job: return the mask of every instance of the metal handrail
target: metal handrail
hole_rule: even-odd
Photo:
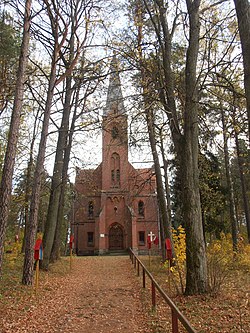
[[[185,328],[188,333],[196,333],[198,332],[194,329],[186,318],[177,307],[172,300],[171,300],[160,286],[152,275],[133,251],[134,250],[130,249],[129,248],[130,258],[135,269],[137,268],[137,274],[139,277],[140,273],[140,266],[142,267],[143,279],[143,288],[147,287],[146,286],[145,279],[146,275],[148,276],[151,281],[151,290],[152,304],[152,308],[155,309],[156,307],[156,290],[155,292],[156,288],[160,294],[165,301],[169,306],[171,308],[172,316],[172,333],[179,333],[178,324],[178,320],[180,321]]]

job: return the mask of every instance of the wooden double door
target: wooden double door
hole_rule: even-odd
[[[122,226],[117,223],[110,227],[109,234],[109,250],[123,250],[124,248],[124,234]]]

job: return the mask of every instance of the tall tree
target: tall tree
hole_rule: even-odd
[[[170,217],[169,213],[168,204],[166,196],[164,189],[162,176],[159,156],[157,151],[157,147],[155,131],[154,116],[153,110],[150,108],[146,108],[146,119],[148,128],[149,138],[152,153],[154,162],[154,167],[156,176],[157,190],[157,194],[160,213],[160,219],[162,226],[161,225],[163,239],[162,240],[162,246],[165,247],[165,238],[171,239],[172,249],[172,253],[174,257],[175,255],[174,246],[172,236],[172,226]]]
[[[224,155],[223,172],[222,180],[225,193],[224,204],[224,214],[217,213],[220,217],[217,224],[218,230],[230,230],[229,223],[230,221],[233,246],[233,250],[237,250],[238,221],[235,206],[235,196],[231,172],[230,157],[230,146],[229,142],[233,129],[232,123],[230,122],[231,114],[231,110],[234,104],[234,100],[232,92],[235,90],[234,84],[241,85],[242,63],[238,61],[241,59],[239,52],[239,42],[235,39],[238,33],[237,24],[234,16],[231,15],[232,9],[228,6],[222,4],[220,8],[213,7],[213,11],[206,11],[207,15],[204,19],[202,27],[205,38],[201,41],[204,52],[202,58],[203,71],[201,73],[203,84],[200,89],[201,99],[201,109],[200,116],[203,120],[200,127],[200,141],[203,151],[216,149],[220,150],[217,143],[217,136],[220,125],[222,129],[220,133],[223,135],[223,149]],[[246,123],[246,112],[240,112],[242,114],[242,124]],[[242,95],[238,90],[237,95]],[[207,212],[203,214],[205,219]],[[201,176],[202,174],[204,169],[201,169]],[[220,218],[223,216],[227,218]]]
[[[24,229],[24,236],[22,248],[22,252],[24,252],[25,246],[26,233],[29,223],[29,213],[30,201],[32,185],[32,179],[34,168],[34,150],[35,140],[38,128],[37,127],[38,119],[40,112],[40,110],[38,110],[35,116],[35,119],[33,131],[30,145],[29,154],[29,158],[27,166],[26,178],[25,191],[25,196],[24,217],[25,224]]]
[[[42,265],[44,269],[48,269],[51,253],[55,236],[56,227],[57,223],[58,209],[60,200],[60,196],[62,183],[62,172],[63,168],[64,152],[66,145],[69,128],[69,121],[71,108],[72,84],[72,78],[70,74],[66,78],[65,95],[65,99],[63,109],[63,114],[60,128],[59,129],[56,152],[53,174],[52,179],[50,199],[45,227],[44,238],[43,236],[44,246],[44,256]],[[72,20],[72,28],[69,48],[70,50],[69,58],[68,62],[65,57],[63,57],[66,67],[66,71],[72,64],[73,59],[74,61],[75,28],[74,26],[76,22]]]
[[[233,250],[237,252],[238,246],[237,231],[237,221],[235,209],[234,193],[233,189],[233,185],[230,167],[230,162],[228,146],[228,138],[227,123],[225,114],[225,110],[223,110],[222,103],[221,104],[221,117],[223,129],[223,142],[224,158],[226,175],[227,191],[228,198],[229,204],[230,217],[232,230]]]
[[[62,223],[58,219],[59,205],[63,200],[62,195],[63,173],[66,174],[67,170],[63,170],[68,164],[68,162],[64,164],[65,151],[68,139],[70,114],[72,110],[73,78],[70,72],[76,65],[80,54],[84,52],[84,48],[90,32],[89,24],[93,8],[92,4],[90,5],[79,0],[74,3],[74,5],[68,6],[68,12],[67,14],[70,19],[71,29],[69,39],[68,52],[61,55],[67,75],[65,79],[65,92],[62,119],[58,135],[57,147],[56,152],[52,181],[50,201],[48,210],[48,214],[46,222],[44,237],[44,251],[43,268],[48,269],[49,262],[54,241],[57,223]],[[66,15],[65,10],[64,13]]]
[[[40,196],[41,184],[44,166],[46,148],[49,124],[54,91],[56,84],[59,80],[57,77],[57,65],[59,58],[60,51],[64,45],[67,35],[68,24],[63,19],[60,13],[53,3],[52,5],[46,0],[45,0],[46,10],[51,23],[51,28],[53,40],[53,52],[51,58],[51,65],[48,89],[46,103],[44,113],[43,123],[38,153],[34,175],[34,181],[32,189],[29,219],[29,223],[26,234],[25,247],[25,257],[24,261],[22,283],[26,285],[31,285],[33,282],[33,267],[34,255],[33,257],[38,220],[39,196]],[[62,32],[59,22],[60,20],[63,22],[64,28]]]
[[[160,214],[160,218],[161,232],[160,231],[161,238],[161,242],[163,250],[163,257],[165,260],[165,239],[168,238],[171,242],[174,256],[174,246],[172,236],[172,225],[170,216],[169,212],[169,208],[167,198],[165,194],[162,175],[160,163],[160,160],[157,149],[156,128],[155,113],[153,109],[153,91],[150,82],[151,80],[149,74],[148,74],[143,60],[144,56],[142,49],[143,39],[143,10],[142,5],[139,0],[136,5],[136,12],[135,23],[137,27],[137,50],[139,58],[139,67],[141,79],[140,84],[142,88],[143,105],[147,126],[150,145],[154,163],[155,176],[156,176],[158,202]],[[164,170],[166,179],[167,177],[166,170]]]
[[[244,80],[246,99],[247,104],[248,122],[248,128],[249,144],[250,142],[250,4],[249,0],[234,0],[237,15],[239,31],[242,48],[243,61],[244,69]]]
[[[207,272],[205,246],[203,235],[199,186],[199,181],[198,158],[199,153],[198,138],[198,90],[196,74],[199,48],[199,14],[200,0],[186,1],[189,18],[189,44],[187,50],[185,76],[185,94],[186,94],[184,115],[183,154],[182,164],[183,176],[182,182],[183,190],[183,197],[184,215],[186,229],[187,261],[187,271],[186,288],[185,292],[188,294],[207,292]]]
[[[233,109],[232,116],[234,130],[235,142],[237,156],[239,171],[241,185],[242,193],[243,204],[247,229],[248,242],[250,243],[250,210],[249,197],[247,191],[247,186],[246,177],[245,175],[247,171],[247,169],[245,166],[245,160],[243,154],[241,145],[241,141],[239,137],[239,129],[240,127],[237,121],[236,100],[234,99]]]
[[[207,274],[205,244],[203,234],[199,185],[198,157],[199,153],[198,140],[198,95],[197,66],[199,47],[199,42],[200,22],[199,18],[200,0],[186,1],[186,4],[189,29],[185,60],[184,81],[184,90],[183,117],[181,117],[177,108],[177,102],[174,84],[174,74],[173,70],[174,64],[172,56],[173,50],[173,35],[176,25],[177,15],[170,32],[168,24],[167,17],[166,3],[162,0],[155,0],[152,4],[148,1],[144,0],[144,5],[150,18],[158,43],[159,53],[155,55],[158,66],[158,71],[153,78],[157,88],[160,100],[166,112],[168,119],[180,171],[180,181],[182,190],[183,212],[184,223],[186,230],[187,262],[186,293],[190,294],[203,293],[207,291]],[[175,11],[178,13],[178,1]]]
[[[53,245],[51,252],[50,259],[52,262],[59,259],[60,255],[62,235],[62,230],[65,212],[65,207],[67,191],[68,173],[68,167],[69,167],[71,151],[73,142],[73,138],[76,131],[77,122],[78,118],[84,117],[84,113],[88,114],[88,110],[86,110],[86,106],[89,96],[93,94],[93,93],[99,85],[100,74],[98,70],[98,66],[94,66],[93,71],[91,71],[86,62],[82,59],[79,67],[76,71],[74,79],[75,83],[71,88],[71,85],[67,86],[74,92],[73,95],[71,105],[73,105],[73,114],[71,119],[71,123],[65,144],[64,149],[62,177],[60,196],[58,210],[56,227]],[[83,92],[83,86],[85,86],[85,92]],[[86,127],[89,127],[90,123],[87,123]],[[80,97],[81,93],[84,96]],[[64,107],[68,106],[65,103]],[[92,122],[95,122],[94,118]],[[97,82],[95,84],[96,78]],[[66,92],[67,95],[67,89]]]
[[[6,151],[4,164],[3,168],[1,184],[0,189],[0,274],[1,272],[3,255],[5,234],[8,216],[9,205],[12,186],[12,181],[14,166],[18,136],[20,124],[20,120],[23,102],[24,87],[26,67],[27,66],[30,34],[31,16],[31,8],[32,0],[26,0],[25,5],[24,24],[21,48],[17,77],[14,104],[12,114],[7,147]]]

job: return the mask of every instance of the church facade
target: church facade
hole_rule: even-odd
[[[131,247],[136,253],[145,253],[148,247],[147,240],[149,234],[159,237],[158,214],[155,177],[152,169],[135,169],[128,160],[128,136],[127,132],[128,124],[124,106],[116,58],[114,55],[110,67],[110,75],[107,99],[102,122],[102,163],[95,169],[78,169],[76,173],[75,186],[75,196],[72,223],[72,232],[74,236],[74,247],[77,255],[83,255],[104,254],[126,250]]]

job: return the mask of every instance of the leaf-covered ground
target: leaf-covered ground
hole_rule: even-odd
[[[37,295],[31,287],[25,287],[21,286],[14,274],[9,276],[8,282],[6,275],[3,282],[7,287],[1,287],[0,314],[0,333],[17,333],[21,332],[36,333],[64,332],[103,333],[121,332],[125,333],[138,332],[152,332],[150,320],[143,308],[139,283],[128,257],[81,257],[74,258],[71,272],[67,261],[61,260],[61,267],[56,266],[52,272],[46,273],[41,273],[41,279]]]
[[[250,272],[248,269],[242,270],[233,269],[228,271],[219,291],[207,295],[195,296],[189,296],[177,295],[176,289],[173,284],[172,279],[169,287],[167,269],[160,266],[159,260],[151,260],[151,265],[146,255],[142,260],[146,266],[150,269],[158,282],[186,317],[195,329],[200,333],[250,333]],[[158,298],[157,321],[155,324],[158,328],[157,333],[168,332],[170,314],[168,309],[162,301]],[[180,332],[186,332],[181,326],[180,327]]]
[[[0,333],[48,333],[52,332],[105,333],[121,332],[126,333],[148,332],[155,333],[171,333],[171,315],[169,310],[157,296],[157,310],[155,314],[150,311],[150,284],[147,279],[147,290],[141,290],[142,277],[138,278],[128,257],[110,257],[74,257],[71,271],[68,258],[63,259],[51,268],[50,272],[41,272],[39,288],[36,295],[32,287],[25,287],[20,284],[21,274],[21,265],[16,263],[6,269],[0,281]],[[155,263],[151,268],[162,286],[183,312],[194,328],[201,333],[209,332],[214,333],[250,333],[250,306],[249,302],[250,288],[250,273],[233,271],[227,278],[221,290],[217,295],[195,296],[191,297],[177,296],[171,284],[170,292],[165,269],[159,269],[159,265]],[[180,332],[186,331],[180,327]],[[147,264],[147,256],[144,260]]]

